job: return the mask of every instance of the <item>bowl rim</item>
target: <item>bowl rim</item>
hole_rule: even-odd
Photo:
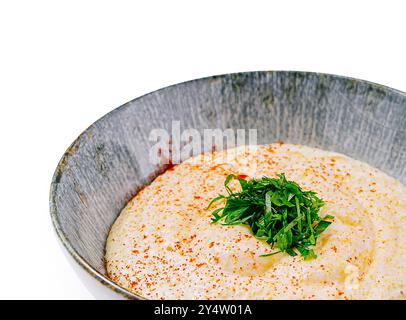
[[[277,70],[260,70],[256,71],[251,71],[228,73],[209,76],[198,78],[177,83],[154,90],[129,101],[110,111],[87,127],[74,141],[67,149],[59,161],[52,178],[49,197],[50,214],[53,226],[59,239],[67,251],[78,265],[101,284],[119,294],[127,299],[147,300],[140,294],[133,293],[109,279],[106,275],[99,272],[86,261],[77,251],[72,245],[62,228],[59,218],[59,212],[56,203],[56,192],[59,182],[60,177],[64,174],[64,166],[69,157],[74,154],[82,139],[90,130],[98,122],[125,108],[129,107],[132,103],[149,95],[171,87],[201,81],[208,81],[229,76],[233,76],[257,73],[268,74],[277,73],[311,75],[321,77],[325,76],[347,81],[354,81],[359,82],[397,94],[406,97],[406,93],[388,86],[365,80],[352,77],[320,72]]]

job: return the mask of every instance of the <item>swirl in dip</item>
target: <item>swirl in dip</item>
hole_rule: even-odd
[[[190,159],[166,171],[135,196],[123,210],[111,229],[106,246],[106,263],[108,275],[115,282],[130,291],[150,299],[393,299],[406,297],[406,187],[393,178],[366,164],[343,155],[298,145],[282,144],[272,144],[233,149],[235,156],[227,159],[224,151],[201,155]],[[211,199],[224,192],[224,179],[231,173],[238,174],[249,179],[265,176],[272,177],[283,171],[289,180],[295,181],[305,190],[314,190],[326,203],[319,212],[320,216],[333,215],[336,219],[319,237],[315,248],[318,258],[306,261],[300,256],[291,257],[286,252],[263,258],[259,256],[269,251],[269,246],[263,241],[256,239],[245,225],[224,226],[220,223],[210,224],[212,210],[205,210]],[[230,186],[238,190],[238,183],[234,181]]]

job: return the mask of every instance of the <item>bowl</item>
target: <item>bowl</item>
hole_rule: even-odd
[[[122,298],[139,299],[143,298],[117,285],[107,277],[103,259],[106,239],[110,228],[123,207],[142,187],[148,184],[165,169],[163,165],[152,164],[149,160],[148,151],[153,143],[149,138],[149,133],[155,128],[171,129],[172,121],[180,121],[181,129],[193,128],[201,132],[206,128],[258,129],[258,144],[271,143],[280,140],[285,142],[302,144],[342,153],[359,160],[367,162],[406,184],[406,94],[391,88],[365,81],[333,75],[307,72],[262,71],[221,75],[189,81],[164,88],[135,99],[112,111],[94,123],[77,138],[64,154],[57,167],[51,184],[50,201],[50,212],[56,232],[70,261],[91,292],[98,298]]]

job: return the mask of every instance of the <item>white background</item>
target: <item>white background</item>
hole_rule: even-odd
[[[140,95],[171,84],[200,77],[231,72],[259,70],[296,70],[326,72],[366,79],[406,91],[406,1],[286,1],[142,1],[40,1],[0,1],[0,133],[1,141],[0,174],[1,200],[0,223],[0,298],[75,299],[92,298],[71,269],[61,252],[50,221],[48,203],[49,188],[54,169],[66,148],[87,126],[112,109]]]

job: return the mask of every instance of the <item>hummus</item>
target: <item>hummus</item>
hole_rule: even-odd
[[[281,144],[239,147],[232,158],[226,158],[226,151],[204,154],[190,159],[166,171],[135,196],[122,211],[111,229],[106,246],[106,264],[108,276],[115,282],[130,291],[150,299],[397,299],[406,297],[406,187],[396,180],[367,164],[339,154],[299,145]],[[287,179],[295,181],[305,190],[313,190],[326,202],[318,214],[323,217],[328,214],[335,216],[334,222],[319,237],[314,249],[318,258],[306,261],[300,256],[292,257],[285,253],[264,257],[259,256],[269,251],[269,246],[264,242],[255,238],[245,225],[225,226],[220,223],[210,224],[211,213],[216,207],[205,210],[209,202],[219,194],[225,194],[224,181],[230,172],[250,179],[265,176],[272,177],[281,172],[285,173]],[[238,190],[238,184],[235,180],[229,186]]]

